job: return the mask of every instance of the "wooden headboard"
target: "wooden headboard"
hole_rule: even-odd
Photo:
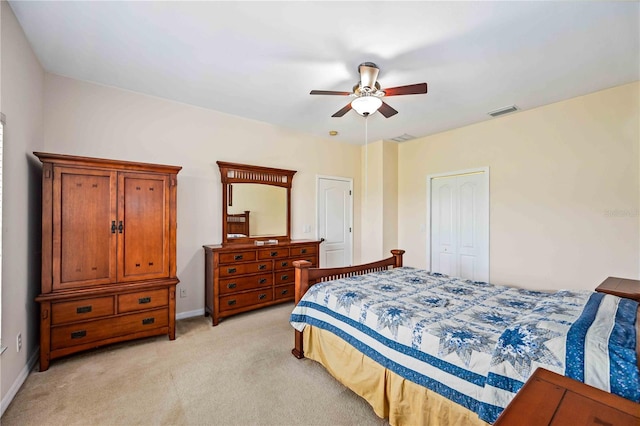
[[[233,214],[228,214],[227,216],[226,231],[227,235],[234,234],[240,234],[249,237],[250,233],[250,211],[244,211],[243,213]]]

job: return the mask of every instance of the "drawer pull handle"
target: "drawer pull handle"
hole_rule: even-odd
[[[266,296],[266,294],[261,294],[257,297],[261,300],[264,299]]]
[[[82,338],[86,336],[86,330],[81,330],[77,331],[71,332],[71,338],[74,339]]]
[[[151,302],[151,297],[145,297],[143,298],[139,298],[138,300],[139,304],[146,304]]]
[[[288,262],[287,261],[283,261],[282,263],[281,261],[281,266],[284,267],[288,266]]]
[[[288,279],[288,275],[282,275],[281,278],[281,280],[286,280]]]
[[[288,289],[285,289],[281,291],[281,295],[286,295],[288,293]]]
[[[234,260],[241,260],[243,259],[243,255],[235,255],[234,258]]]
[[[266,278],[262,278],[259,280],[259,284],[263,284],[266,283],[267,279]]]
[[[259,270],[265,270],[267,265],[265,264],[260,264],[259,266]]]
[[[301,254],[306,254],[307,250],[308,249],[305,248],[301,249]]]
[[[111,233],[115,234],[116,232],[116,221],[112,221],[111,224]]]
[[[155,322],[155,318],[153,317],[149,317],[151,318],[145,318],[142,320],[142,324],[145,325],[153,324]]]
[[[229,300],[228,303],[227,301],[228,305],[234,305],[236,304],[236,300],[235,299],[231,299],[233,300]]]
[[[271,253],[270,251],[270,256],[272,257],[276,257],[278,254],[278,252],[276,251],[272,251]]]
[[[121,235],[123,232],[124,227],[123,225],[123,221],[119,221],[118,230],[118,231]]]
[[[92,305],[88,305],[90,306],[85,306],[77,307],[76,312],[78,314],[88,313],[92,312]]]
[[[155,264],[152,262],[148,262],[149,267],[150,266],[153,266]]]
[[[136,263],[135,266],[135,267],[139,267],[142,265],[140,263]]]
[[[234,273],[236,272],[236,268],[228,268],[228,273]]]
[[[236,288],[237,284],[235,283],[228,283],[227,286],[228,289],[231,289]]]

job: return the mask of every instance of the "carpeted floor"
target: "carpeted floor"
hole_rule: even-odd
[[[165,336],[118,344],[52,361],[50,369],[45,372],[32,371],[1,419],[2,426],[21,425],[265,425],[384,425],[389,424],[375,415],[369,405],[334,379],[315,361],[295,359],[290,353],[293,343],[293,329],[287,321],[293,305],[288,303],[225,319],[216,327],[212,327],[209,318],[200,317],[177,321],[176,340],[172,342]]]

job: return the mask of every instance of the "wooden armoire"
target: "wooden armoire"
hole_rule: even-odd
[[[175,339],[175,291],[179,281],[176,276],[176,231],[177,175],[181,167],[34,152],[42,163],[42,265],[41,294],[35,299],[40,305],[40,371],[47,370],[52,359],[107,344],[166,333],[171,340]]]

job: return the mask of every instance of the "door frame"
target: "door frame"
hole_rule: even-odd
[[[350,207],[351,213],[348,226],[350,227],[351,231],[349,234],[350,253],[349,254],[349,266],[353,265],[354,245],[354,228],[353,224],[354,220],[354,201],[353,178],[325,175],[320,175],[316,174],[316,207],[315,234],[316,240],[320,240],[319,231],[319,221],[320,213],[319,209],[320,203],[319,197],[320,193],[319,188],[321,179],[337,180],[349,183],[349,189],[351,194],[350,201]],[[320,253],[318,253],[318,257],[320,260]]]
[[[487,194],[488,200],[486,208],[487,222],[487,243],[486,248],[487,252],[488,272],[487,271],[488,282],[490,282],[490,199],[490,169],[488,166],[482,167],[426,175],[426,199],[427,203],[426,214],[426,260],[427,270],[431,271],[431,246],[432,240],[431,225],[431,183],[434,178],[451,177],[468,174],[483,173],[487,190]]]

